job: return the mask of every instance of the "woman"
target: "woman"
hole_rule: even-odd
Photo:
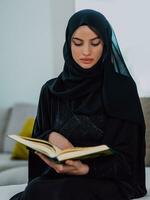
[[[56,78],[49,81],[43,86],[41,91],[37,115],[33,132],[33,137],[49,140],[62,149],[73,146],[89,146],[102,144],[106,144],[115,150],[115,154],[111,156],[82,160],[68,160],[63,164],[57,164],[51,161],[42,154],[30,151],[29,164],[29,182],[24,192],[16,195],[11,199],[29,200],[33,199],[40,200],[68,200],[72,199],[101,200],[124,200],[141,197],[146,194],[145,181],[144,161],[145,151],[145,127],[143,115],[135,83],[130,74],[125,64],[113,31],[108,21],[103,15],[96,11],[87,9],[77,12],[70,19],[66,31],[66,39],[63,50],[65,62],[63,72]]]

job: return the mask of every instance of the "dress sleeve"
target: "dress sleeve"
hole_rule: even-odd
[[[44,85],[41,90],[41,91],[39,99],[37,114],[34,125],[32,137],[36,138],[40,138],[46,140],[48,140],[48,136],[51,131],[51,108],[52,104],[51,99],[50,92],[47,87],[48,86]],[[41,175],[43,173],[48,169],[48,165],[41,160],[34,152],[35,151],[31,150],[29,152],[29,163],[28,161],[29,168],[29,172],[28,176],[29,181],[30,181],[36,177]]]
[[[87,176],[99,178],[108,178],[118,180],[130,180],[132,175],[133,175],[134,166],[139,164],[138,163],[138,153],[140,149],[139,148],[138,143],[139,145],[138,137],[139,133],[138,126],[137,124],[122,120],[113,119],[109,119],[109,120],[106,127],[104,136],[103,143],[106,144],[116,151],[114,152],[117,152],[113,155],[104,157],[98,157],[94,159],[90,159],[86,161],[89,166],[90,170]],[[143,152],[143,156],[144,158],[144,154]]]
[[[32,137],[38,138],[46,140],[48,140],[48,136],[51,131],[51,115],[52,101],[50,95],[50,93],[46,85],[44,85],[41,90],[38,106],[37,113],[34,125]]]

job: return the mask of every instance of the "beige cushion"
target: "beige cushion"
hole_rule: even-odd
[[[146,166],[150,166],[150,97],[145,97],[141,98],[141,101],[144,114],[146,126],[146,155],[145,162]]]

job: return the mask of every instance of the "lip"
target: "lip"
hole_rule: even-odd
[[[81,58],[81,60],[80,58],[81,62],[86,63],[84,64],[88,64],[94,61],[93,60],[92,58]]]

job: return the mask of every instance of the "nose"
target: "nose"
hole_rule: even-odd
[[[83,45],[83,49],[82,50],[83,55],[87,56],[91,54],[91,49],[89,45],[88,44],[84,44],[86,45]]]

